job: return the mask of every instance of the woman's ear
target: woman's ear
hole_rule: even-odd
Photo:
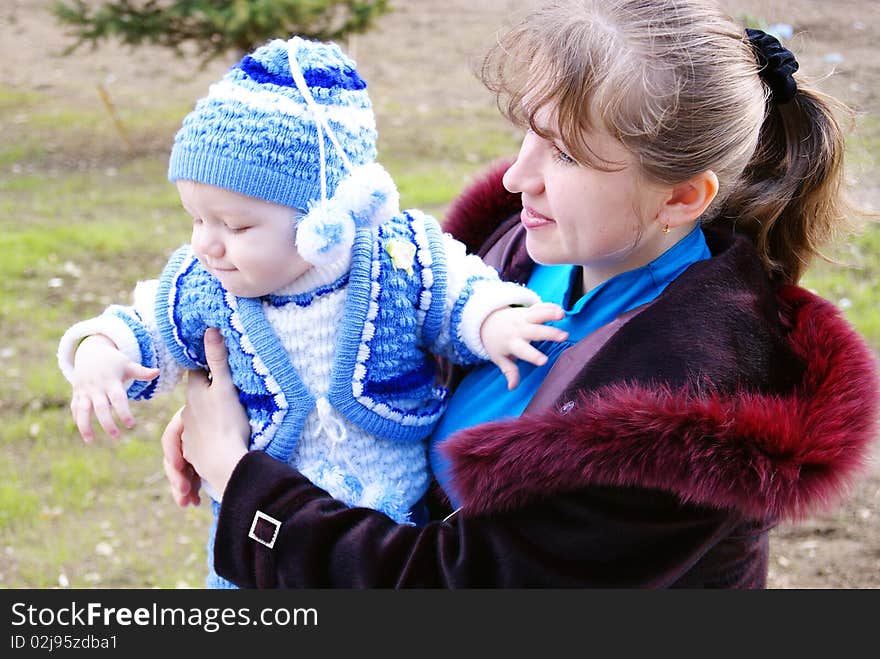
[[[718,190],[718,180],[716,174],[710,170],[706,170],[686,181],[673,186],[669,196],[664,202],[659,215],[664,223],[673,228],[696,221],[711,203],[717,194]]]

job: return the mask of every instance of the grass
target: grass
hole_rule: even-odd
[[[135,150],[130,151],[100,106],[70,107],[62,97],[0,85],[0,122],[11,127],[0,146],[0,323],[5,329],[0,344],[5,369],[0,384],[0,445],[4,457],[0,465],[0,587],[161,587],[199,586],[203,583],[208,507],[180,511],[170,500],[162,470],[158,438],[164,423],[183,400],[179,392],[133,408],[139,424],[119,442],[99,438],[94,446],[82,444],[68,412],[69,387],[56,368],[55,352],[61,332],[74,321],[97,313],[109,303],[128,300],[136,280],[157,275],[169,253],[188,237],[189,228],[173,189],[164,178],[168,145],[179,120],[190,106],[172,98],[137,111],[119,110]],[[519,138],[490,107],[409,106],[385,100],[377,106],[380,158],[398,183],[403,207],[419,207],[441,218],[447,204],[488,161],[515,153]],[[803,283],[841,306],[846,316],[876,347],[880,346],[880,289],[880,228],[875,224],[835,253],[839,264],[816,263]],[[871,177],[880,156],[880,121],[864,117],[852,147],[854,168]]]
[[[820,261],[811,268],[802,280],[801,285],[815,291],[838,305],[843,311],[845,316],[867,339],[876,348],[880,347],[880,314],[877,307],[877,301],[880,297],[880,265],[877,261],[880,254],[880,225],[874,223],[859,236],[849,243],[837,263],[828,263]]]
[[[853,170],[865,176],[876,170],[880,162],[880,118],[872,115],[862,115],[856,117],[854,127],[847,145],[849,159],[848,163]]]
[[[163,423],[183,400],[176,393],[150,406],[133,405],[139,425],[117,444],[102,438],[89,447],[80,440],[68,411],[69,385],[60,377],[54,354],[60,334],[73,320],[97,313],[110,302],[128,300],[135,281],[157,273],[172,249],[188,238],[189,222],[180,210],[175,191],[165,179],[165,160],[153,152],[145,135],[158,135],[168,143],[184,110],[179,105],[130,119],[131,137],[140,147],[132,154],[99,111],[69,107],[47,96],[0,87],[0,121],[16,125],[0,149],[0,321],[5,329],[0,352],[8,366],[0,386],[0,440],[5,458],[0,469],[0,528],[4,538],[0,561],[0,587],[109,586],[201,586],[204,576],[204,544],[209,516],[206,508],[179,511],[170,500],[162,471],[158,438]]]
[[[0,485],[0,532],[4,532],[15,524],[22,520],[31,519],[38,510],[39,499],[36,494],[27,490],[28,483],[13,473],[7,472],[2,474],[3,481]]]

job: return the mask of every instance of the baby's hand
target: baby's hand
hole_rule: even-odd
[[[481,339],[492,362],[497,365],[507,379],[509,391],[513,389],[519,384],[519,371],[514,359],[519,358],[538,366],[545,365],[547,356],[531,345],[531,341],[564,341],[568,336],[568,332],[543,324],[549,321],[560,320],[564,317],[564,310],[556,304],[542,302],[529,307],[509,307],[496,310],[485,319],[480,329]]]
[[[92,411],[104,430],[116,440],[120,434],[113,417],[113,413],[128,428],[133,427],[134,421],[124,387],[125,381],[134,379],[147,381],[155,379],[159,374],[159,369],[145,367],[132,361],[121,352],[111,340],[102,335],[91,335],[81,342],[74,355],[73,392],[70,408],[73,418],[84,441],[91,442],[94,437],[92,426]]]

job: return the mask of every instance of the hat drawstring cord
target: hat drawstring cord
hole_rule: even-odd
[[[313,97],[306,83],[301,69],[296,58],[300,37],[294,37],[287,42],[289,64],[292,77],[297,87],[307,104],[314,118],[318,135],[318,140],[320,163],[320,185],[322,202],[326,201],[326,169],[324,139],[325,132],[339,155],[348,171],[352,171],[352,165],[326,120],[323,107],[318,104]]]

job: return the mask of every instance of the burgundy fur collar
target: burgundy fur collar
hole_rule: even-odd
[[[502,177],[511,164],[509,160],[502,159],[493,163],[483,172],[476,179],[450,206],[443,221],[444,230],[450,233],[467,246],[468,251],[476,253],[499,224],[522,209],[520,195],[508,192],[503,188]]]
[[[620,382],[581,396],[569,414],[551,411],[462,431],[445,441],[443,449],[453,462],[453,484],[467,514],[512,509],[554,493],[591,485],[656,488],[673,492],[687,502],[736,510],[751,518],[799,519],[837,502],[867,462],[877,429],[880,390],[874,354],[830,303],[798,287],[788,286],[777,293],[790,325],[785,343],[807,366],[798,384],[785,395],[765,395],[752,392],[729,395],[696,394]],[[510,213],[510,195],[500,187],[501,165],[471,188],[453,206],[443,227],[457,235],[463,227],[471,249]]]

